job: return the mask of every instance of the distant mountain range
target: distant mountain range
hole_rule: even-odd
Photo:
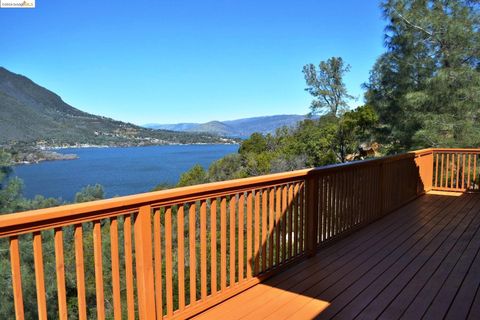
[[[58,95],[40,86],[24,76],[13,73],[0,66],[0,145],[19,143],[42,144],[48,146],[77,145],[84,144],[118,146],[182,143],[222,143],[231,141],[218,136],[205,133],[197,133],[160,130],[154,130],[100,116],[87,113],[73,107],[64,102]]]
[[[157,124],[153,123],[144,125],[144,127],[153,129],[170,130],[180,132],[198,132],[214,134],[227,137],[247,137],[256,131],[265,134],[270,133],[274,133],[276,129],[284,126],[293,127],[300,121],[306,119],[306,116],[302,115],[274,115],[272,116],[267,116],[247,118],[225,121],[212,121],[205,123],[189,123],[167,124]]]

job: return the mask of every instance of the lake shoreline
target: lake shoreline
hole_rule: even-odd
[[[52,161],[60,161],[75,160],[80,159],[78,155],[73,153],[65,154],[53,151],[55,150],[78,149],[89,149],[87,148],[96,149],[119,148],[157,147],[178,146],[195,146],[234,145],[239,145],[239,143],[229,143],[200,143],[178,144],[147,145],[131,145],[127,146],[111,145],[101,145],[81,144],[70,146],[49,146],[35,147],[27,151],[19,151],[17,154],[17,159],[13,161],[13,166],[37,164],[41,162]]]
[[[227,155],[238,151],[238,145],[227,144],[223,145],[215,144],[200,145],[196,144],[189,145],[169,145],[142,147],[133,148],[129,147],[87,148],[66,148],[55,150],[60,154],[75,154],[79,157],[74,161],[45,161],[29,164],[20,164],[13,167],[12,177],[16,176],[24,181],[24,196],[29,199],[39,195],[55,198],[61,198],[67,201],[73,201],[76,192],[88,185],[102,184],[105,190],[105,197],[107,198],[151,191],[156,186],[161,183],[176,184],[182,174],[198,164],[206,169],[215,161]]]

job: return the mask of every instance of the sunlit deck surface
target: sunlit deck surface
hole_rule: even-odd
[[[318,251],[315,256],[298,263],[269,279],[196,316],[195,319],[371,319],[421,319],[480,319],[480,230],[480,194],[429,193],[343,239]]]

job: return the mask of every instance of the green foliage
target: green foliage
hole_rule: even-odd
[[[198,165],[193,166],[190,170],[182,174],[177,185],[179,187],[181,187],[193,185],[200,184],[208,182],[207,173],[204,168],[200,165],[196,164]]]
[[[331,142],[331,147],[340,162],[346,162],[349,155],[353,155],[354,159],[359,150],[360,144],[365,143],[369,144],[375,127],[378,121],[378,117],[372,108],[368,106],[361,106],[355,110],[347,112],[338,120],[336,130]]]
[[[161,183],[157,185],[150,191],[158,191],[171,189],[175,187],[176,186],[169,183]]]
[[[232,179],[242,178],[247,177],[247,175],[242,164],[241,155],[239,154],[232,154],[224,157],[212,163],[208,169],[208,173],[209,181],[222,181]]]
[[[371,72],[366,95],[367,104],[372,106],[379,115],[380,125],[377,135],[382,142],[393,152],[425,147],[459,147],[474,146],[480,144],[480,107],[480,19],[478,2],[473,1],[421,0],[387,0],[382,3],[383,14],[388,21],[385,38],[387,52],[379,57]]]
[[[372,133],[378,121],[378,117],[372,108],[368,106],[363,106],[345,113],[337,117],[330,113],[317,119],[308,119],[298,123],[296,128],[281,127],[274,135],[255,133],[241,143],[238,153],[229,155],[211,164],[207,172],[198,164],[182,175],[177,186],[183,186],[255,176],[278,172],[289,171],[309,167],[320,166],[345,161],[358,158],[359,147],[363,143],[370,143]]]
[[[76,193],[75,197],[75,201],[76,203],[87,202],[97,200],[104,199],[105,195],[104,191],[103,186],[99,184],[94,184],[96,185],[89,185],[81,189],[80,191]]]
[[[340,112],[348,108],[347,99],[352,99],[354,96],[349,95],[343,81],[343,77],[350,69],[350,65],[345,65],[343,59],[340,57],[333,57],[325,61],[321,61],[317,70],[314,64],[308,64],[303,67],[303,71],[306,82],[308,86],[306,89],[315,99],[311,102],[311,108],[312,114],[320,113],[323,114],[332,113],[335,117]]]

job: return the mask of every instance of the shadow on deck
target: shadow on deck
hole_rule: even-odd
[[[396,319],[400,318],[411,319],[461,319],[474,318],[480,316],[480,193],[461,194],[432,192],[419,198],[394,212],[339,241],[318,251],[316,255],[300,262],[267,280],[198,315],[193,319],[355,319]]]

